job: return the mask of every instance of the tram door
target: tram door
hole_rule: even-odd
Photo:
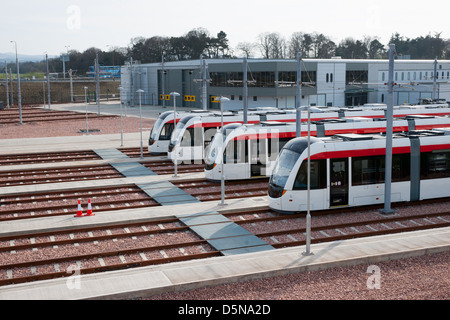
[[[343,206],[348,205],[349,179],[348,181],[348,158],[343,159],[331,159],[330,162],[330,207],[337,206]]]
[[[263,175],[263,168],[265,168],[266,160],[266,151],[265,140],[255,139],[257,140],[250,140],[250,161],[251,177],[255,177]]]

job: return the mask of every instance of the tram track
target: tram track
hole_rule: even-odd
[[[316,243],[338,241],[349,239],[359,238],[422,230],[434,228],[450,227],[450,211],[399,215],[388,217],[377,216],[374,212],[371,218],[365,216],[364,218],[358,217],[358,221],[350,221],[358,215],[358,213],[343,214],[335,212],[329,212],[329,216],[319,215],[312,220],[311,235],[311,243]],[[223,214],[233,221],[267,242],[275,248],[280,248],[305,245],[306,241],[306,227],[305,214],[285,215],[279,214],[270,210],[249,210],[236,213]]]
[[[0,286],[70,276],[75,268],[80,274],[88,274],[160,264],[219,256],[221,252],[208,244],[208,239],[202,239],[178,219],[168,217],[136,222],[125,222],[118,224],[77,228],[66,230],[22,234],[0,237]],[[318,219],[313,219],[312,236],[312,243],[328,242],[405,232],[450,226],[450,210],[425,213],[403,213],[395,216],[385,217],[370,213],[371,218],[362,213],[318,215]],[[305,245],[305,214],[282,215],[268,209],[248,210],[221,213],[277,249],[295,246]],[[358,215],[364,215],[356,221],[350,221]]]
[[[69,111],[60,111],[48,110],[33,108],[24,108],[22,111],[22,123],[43,122],[65,121],[70,120],[79,120],[87,118],[85,115],[77,112]],[[5,125],[18,123],[19,118],[19,114],[18,110],[10,109],[10,111],[6,111],[0,112],[0,123]],[[118,117],[113,115],[104,115],[90,114],[90,119],[101,118],[105,118]]]
[[[167,219],[135,223],[125,223],[113,225],[73,229],[69,231],[47,232],[15,236],[0,237],[0,261],[4,261],[0,266],[0,286],[69,276],[73,273],[67,271],[76,268],[83,274],[95,273],[114,270],[180,261],[199,259],[220,255],[220,253],[208,245],[206,241],[199,238],[177,219]]]
[[[269,179],[264,177],[250,180],[244,180],[226,181],[225,184],[224,195],[225,199],[245,198],[250,197],[255,197],[267,195],[267,188]],[[195,180],[179,182],[173,181],[172,183],[181,189],[195,197],[201,201],[209,201],[220,200],[222,191],[220,183],[209,181],[205,179],[198,180]]]
[[[75,181],[80,181],[104,179],[120,178],[124,176],[108,164],[103,165],[71,166],[54,168],[32,169],[0,172],[0,187],[48,183]]]
[[[13,194],[2,196],[0,200],[0,221],[5,221],[43,217],[67,215],[73,215],[76,211],[77,200],[82,199],[83,204],[87,204],[89,198],[92,200],[92,206],[94,211],[108,211],[158,206],[161,205],[146,194],[134,184],[127,185],[104,187],[93,187],[88,189],[55,191],[46,191],[21,194]]]

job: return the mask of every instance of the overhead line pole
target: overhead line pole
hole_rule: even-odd
[[[433,83],[433,90],[432,97],[433,103],[437,98],[436,92],[437,86],[437,63],[438,65],[437,57],[436,57],[434,62],[434,66]]]
[[[208,101],[207,96],[207,90],[206,71],[206,63],[205,59],[201,56],[201,69],[202,89],[202,98],[203,110],[207,111],[207,105]]]
[[[297,72],[296,99],[296,137],[301,137],[301,104],[302,90],[301,85],[302,87],[301,76],[301,61],[302,61],[300,52],[298,52],[297,55]]]
[[[393,112],[394,100],[393,96],[394,86],[394,64],[395,44],[390,44],[389,57],[389,75],[386,118],[387,122],[386,131],[386,149],[385,172],[385,202],[384,209],[379,210],[385,214],[392,214],[396,212],[395,210],[391,209],[392,176],[393,142]]]
[[[244,124],[247,124],[248,122],[248,74],[247,76],[248,62],[247,57],[244,57],[243,64],[243,95],[244,103],[243,107],[244,111]]]

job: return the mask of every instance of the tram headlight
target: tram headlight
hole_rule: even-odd
[[[279,187],[279,186],[273,184],[269,184],[268,193],[268,195],[272,198],[281,198],[286,192],[283,187]]]

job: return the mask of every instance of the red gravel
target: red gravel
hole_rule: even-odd
[[[380,289],[368,289],[367,282],[372,273],[367,273],[369,265],[362,265],[324,270],[250,281],[229,284],[197,289],[184,292],[169,293],[151,297],[145,300],[260,300],[388,300],[446,300],[450,299],[450,252],[379,263],[377,265],[380,269]]]
[[[43,137],[72,136],[82,135],[85,134],[78,131],[86,129],[86,122],[85,118],[80,120],[64,120],[52,122],[35,122],[25,123],[21,125],[17,124],[6,124],[0,125],[0,135],[1,139],[32,138]],[[121,128],[120,123],[120,117],[104,117],[106,118],[89,119],[88,124],[90,130],[97,129],[101,132],[90,132],[91,135],[112,134],[120,133]],[[135,133],[140,131],[140,119],[133,117],[123,117],[123,133]],[[142,123],[143,130],[148,133],[153,126],[155,119],[147,119],[143,118]]]

